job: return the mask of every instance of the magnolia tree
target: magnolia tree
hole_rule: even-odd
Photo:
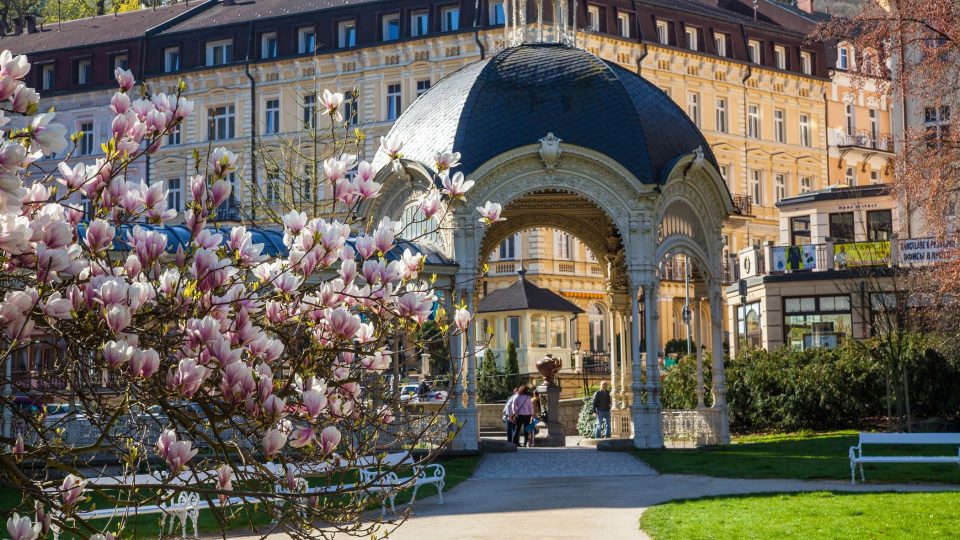
[[[148,154],[193,111],[181,84],[176,95],[133,93],[135,81],[128,71],[115,72],[120,88],[111,98],[112,134],[95,165],[61,163],[48,175],[34,162],[68,149],[67,134],[50,113],[39,113],[39,95],[23,82],[30,68],[26,57],[0,54],[0,126],[7,123],[0,148],[0,347],[5,434],[0,457],[3,483],[21,494],[21,504],[5,510],[9,534],[16,540],[44,537],[52,530],[82,537],[136,536],[144,520],[130,518],[136,508],[192,499],[210,507],[221,529],[270,523],[297,538],[344,532],[366,535],[384,524],[360,518],[378,494],[348,472],[355,466],[375,464],[387,449],[442,446],[424,444],[424,434],[435,427],[452,437],[451,420],[429,415],[416,422],[385,391],[384,374],[393,360],[388,344],[398,332],[413,337],[433,313],[436,297],[420,256],[406,252],[396,260],[386,260],[402,230],[400,224],[385,218],[366,229],[348,220],[309,218],[305,213],[289,212],[281,218],[285,253],[269,258],[245,227],[214,228],[216,209],[231,196],[227,176],[239,167],[238,155],[216,148],[188,184],[193,199],[182,217],[190,238],[176,245],[157,227],[177,217],[162,186],[126,177],[129,165]],[[367,164],[344,152],[341,144],[323,167],[348,217],[364,201],[380,195]],[[459,202],[472,183],[449,171],[458,164],[456,154],[438,154],[438,187],[421,204],[422,219],[432,219]],[[13,359],[42,354],[32,380],[63,381],[63,390],[40,396],[43,401],[77,404],[64,415],[47,415],[24,399],[35,394],[31,382],[11,375]],[[446,336],[465,331],[471,315],[462,306],[436,321]],[[322,101],[331,120],[337,118],[343,97],[329,92]],[[500,220],[500,206],[490,203],[479,209],[483,223]],[[303,477],[309,472],[321,490],[305,497]],[[401,142],[384,141],[394,164],[401,158]],[[93,509],[116,508],[109,520],[89,520]],[[81,195],[89,200],[88,216],[77,202]]]

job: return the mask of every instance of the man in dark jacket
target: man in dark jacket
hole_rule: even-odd
[[[608,383],[605,381],[601,383],[601,388],[594,394],[592,406],[594,415],[596,416],[596,427],[595,438],[601,438],[601,428],[603,428],[603,438],[611,438],[611,408],[612,402],[610,393],[608,387]]]

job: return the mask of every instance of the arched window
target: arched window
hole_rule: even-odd
[[[428,242],[438,247],[444,247],[443,237],[439,230],[439,224],[435,216],[427,220],[419,211],[419,203],[415,203],[405,208],[401,220],[403,228],[401,235],[402,239]]]
[[[567,323],[567,319],[561,316],[551,317],[551,346],[557,348],[566,348]]]
[[[605,319],[605,310],[600,304],[594,303],[588,307],[589,333],[589,352],[601,352],[607,350],[608,343]]]
[[[531,347],[543,348],[547,347],[546,320],[544,316],[540,315],[541,316],[534,316],[531,321],[531,332],[532,336]]]

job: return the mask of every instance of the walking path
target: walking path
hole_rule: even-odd
[[[408,521],[387,537],[392,540],[491,540],[529,535],[552,539],[639,539],[648,538],[639,529],[638,519],[646,508],[669,500],[727,494],[805,491],[936,491],[957,490],[959,486],[875,484],[852,485],[847,481],[753,480],[731,479],[689,475],[658,475],[649,466],[625,452],[602,452],[580,448],[550,449],[535,448],[508,454],[486,454],[473,477],[451,490],[441,505],[435,496],[417,502]]]

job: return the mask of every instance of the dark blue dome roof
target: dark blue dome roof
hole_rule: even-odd
[[[404,143],[403,156],[430,166],[437,151],[453,150],[462,154],[461,172],[468,175],[488,160],[515,148],[536,143],[550,131],[566,143],[588,148],[607,155],[629,170],[644,184],[661,183],[671,161],[701,146],[710,162],[717,165],[709,146],[698,129],[667,94],[635,73],[579,49],[558,45],[526,45],[504,50],[493,57],[470,64],[444,79],[418,99],[401,116],[390,131],[390,136]],[[387,160],[381,153],[374,162],[381,167]]]

